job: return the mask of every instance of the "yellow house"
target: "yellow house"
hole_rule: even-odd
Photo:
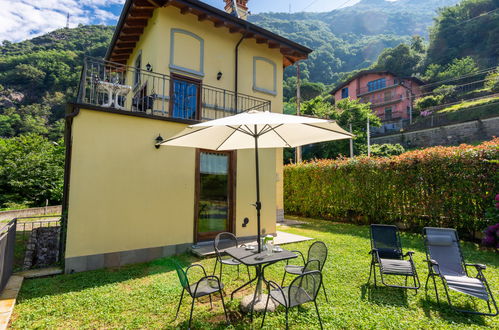
[[[67,148],[64,204],[65,222],[65,272],[75,272],[140,262],[184,252],[194,244],[211,240],[218,232],[229,231],[240,237],[256,236],[255,187],[253,154],[251,150],[227,152],[170,147],[155,148],[156,143],[179,132],[188,125],[253,109],[282,112],[282,84],[283,68],[307,57],[311,50],[246,21],[247,0],[226,0],[226,11],[219,10],[200,1],[190,0],[128,0],[125,4],[105,60],[86,58],[82,75],[77,102],[70,104],[66,118],[66,140]],[[283,215],[282,184],[282,149],[261,151],[262,227],[266,234],[275,234],[276,220]]]

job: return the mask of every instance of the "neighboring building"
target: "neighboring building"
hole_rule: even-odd
[[[420,86],[424,83],[420,80],[413,77],[400,77],[388,71],[382,71],[366,70],[358,73],[347,81],[339,85],[331,92],[336,102],[344,98],[357,99],[365,103],[370,102],[372,110],[383,122],[384,129],[396,128],[403,121],[411,119],[414,99],[420,92]]]
[[[89,58],[85,61],[77,102],[69,106],[66,125],[67,156],[66,161],[64,205],[66,235],[65,252],[65,272],[81,271],[145,261],[186,251],[192,244],[213,239],[218,232],[229,231],[240,237],[256,236],[255,185],[253,151],[221,152],[173,147],[154,148],[156,143],[181,131],[188,125],[201,121],[218,118],[253,109],[283,112],[282,85],[283,69],[308,56],[311,50],[246,21],[247,0],[238,0],[236,5],[227,0],[226,13],[197,0],[127,0],[106,57],[106,61]],[[261,151],[262,227],[268,235],[276,232],[276,219],[283,216],[282,175],[282,149],[266,149]],[[243,227],[244,218],[249,218],[249,223]]]

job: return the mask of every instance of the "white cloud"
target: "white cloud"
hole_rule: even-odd
[[[0,0],[0,10],[1,14],[0,23],[0,41],[7,40],[15,42],[32,38],[65,26],[68,12],[70,16],[70,28],[80,24],[114,24],[118,17],[109,10],[109,6],[118,5],[123,4],[125,0],[39,0],[35,1],[27,0]]]

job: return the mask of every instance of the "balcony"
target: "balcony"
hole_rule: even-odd
[[[205,85],[196,80],[178,76],[170,76],[146,70],[142,70],[116,63],[88,57],[85,60],[78,92],[77,103],[84,105],[88,105],[155,116],[196,121],[202,121],[220,118],[251,110],[271,111],[271,101],[231,91]]]
[[[389,93],[385,92],[386,93],[377,94],[360,98],[360,102],[365,103],[371,103],[371,108],[374,108],[399,102],[403,100],[405,95],[393,93]]]
[[[395,87],[399,86],[402,82],[398,79],[394,79],[396,80],[386,80],[384,84],[380,85],[379,88],[367,87],[369,86],[362,87],[356,90],[357,94],[357,97],[361,97],[365,95],[377,92],[382,91]]]

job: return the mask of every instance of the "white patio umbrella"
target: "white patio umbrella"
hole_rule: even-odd
[[[176,135],[163,141],[159,145],[191,147],[214,150],[222,150],[255,149],[256,177],[256,189],[257,233],[258,251],[261,252],[260,233],[260,212],[261,208],[260,193],[258,149],[263,148],[272,148],[295,147],[308,144],[334,140],[347,139],[352,138],[352,134],[344,130],[334,121],[316,118],[282,114],[252,110],[232,116],[192,125]]]

